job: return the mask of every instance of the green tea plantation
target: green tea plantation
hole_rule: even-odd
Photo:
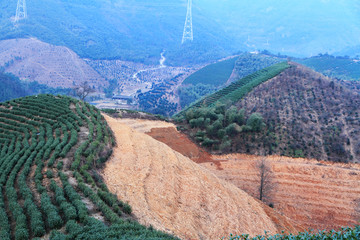
[[[131,207],[111,194],[97,173],[102,166],[112,153],[112,147],[116,144],[112,133],[99,110],[88,104],[68,97],[47,95],[38,95],[0,103],[0,239],[4,240],[17,239],[155,239],[177,239],[169,235],[141,225],[135,220],[131,213]]]

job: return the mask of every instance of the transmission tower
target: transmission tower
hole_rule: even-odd
[[[187,13],[184,28],[183,36],[182,40],[182,44],[187,41],[193,41],[193,36],[192,19],[192,0],[188,0]]]
[[[17,7],[16,11],[15,22],[19,22],[17,21],[27,18],[26,1],[27,0],[18,0]]]

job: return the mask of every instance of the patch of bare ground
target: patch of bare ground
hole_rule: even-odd
[[[357,224],[360,217],[359,201],[360,191],[360,166],[353,164],[334,164],[313,160],[288,158],[286,157],[270,156],[266,158],[270,164],[276,184],[276,191],[273,192],[272,201],[276,209],[280,211],[306,228],[322,230],[323,229],[337,229],[343,226],[351,226]],[[258,196],[258,191],[259,179],[255,164],[261,157],[238,154],[237,155],[221,156],[214,156],[214,160],[222,160],[221,165],[224,170],[220,171],[215,168],[208,163],[202,164],[213,171],[216,175],[233,183],[240,188],[254,196]]]
[[[273,180],[276,184],[276,188],[272,195],[272,202],[276,210],[300,224],[307,229],[309,228],[318,230],[338,228],[342,226],[351,226],[358,223],[360,216],[360,164],[349,164],[333,163],[308,159],[273,156],[265,157],[269,163],[274,176]],[[239,154],[212,156],[199,162],[197,156],[191,157],[194,151],[201,151],[196,144],[189,146],[179,147],[181,141],[187,142],[186,137],[174,129],[170,131],[168,128],[154,129],[148,134],[156,139],[163,142],[183,155],[188,156],[194,161],[207,168],[220,178],[232,183],[241,189],[253,196],[258,198],[259,176],[259,171],[255,168],[256,164],[262,157],[253,155]]]
[[[139,219],[140,223],[171,233],[183,239],[218,239],[231,233],[236,234],[248,233],[252,235],[263,234],[265,230],[274,234],[284,230],[293,231],[297,230],[289,219],[282,215],[282,219],[276,218],[279,214],[253,198],[232,184],[217,177],[208,170],[192,161],[166,145],[139,131],[133,129],[120,120],[105,116],[108,123],[115,135],[118,145],[114,150],[112,158],[107,162],[102,174],[105,182],[111,191],[121,199],[128,202],[132,206],[134,215]],[[287,228],[281,223],[281,221],[286,222]],[[273,218],[280,219],[274,223]]]

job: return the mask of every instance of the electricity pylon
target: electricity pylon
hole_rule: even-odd
[[[187,13],[184,28],[183,36],[182,40],[182,44],[187,41],[193,41],[193,35],[192,18],[192,0],[188,0]]]
[[[27,18],[26,1],[27,0],[18,0],[17,7],[16,11],[15,22],[19,22],[17,21]]]

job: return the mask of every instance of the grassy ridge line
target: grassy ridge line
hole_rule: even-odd
[[[254,88],[264,82],[276,76],[282,72],[291,66],[286,62],[280,62],[282,63],[275,64],[271,66],[256,72],[243,78],[216,92],[206,97],[201,99],[182,111],[176,115],[182,115],[187,111],[192,108],[197,108],[205,106],[214,106],[218,102],[225,102],[228,100],[234,102],[239,100],[248,93]]]
[[[290,67],[286,62],[283,62],[272,66],[274,67],[268,69],[264,69],[264,75],[259,74],[256,78],[242,86],[241,88],[237,88],[233,91],[227,95],[218,100],[221,102],[223,102],[229,99],[233,102],[235,102],[239,100],[248,93],[254,88],[262,83],[267,81],[268,80],[273,78],[282,72],[286,69]]]
[[[217,86],[220,86],[226,83],[226,82],[229,78],[230,77],[235,66],[235,62],[237,61],[238,57],[233,57],[233,58],[218,62],[207,66],[194,73],[184,80],[183,85],[192,84],[192,85],[201,84],[205,84]]]

